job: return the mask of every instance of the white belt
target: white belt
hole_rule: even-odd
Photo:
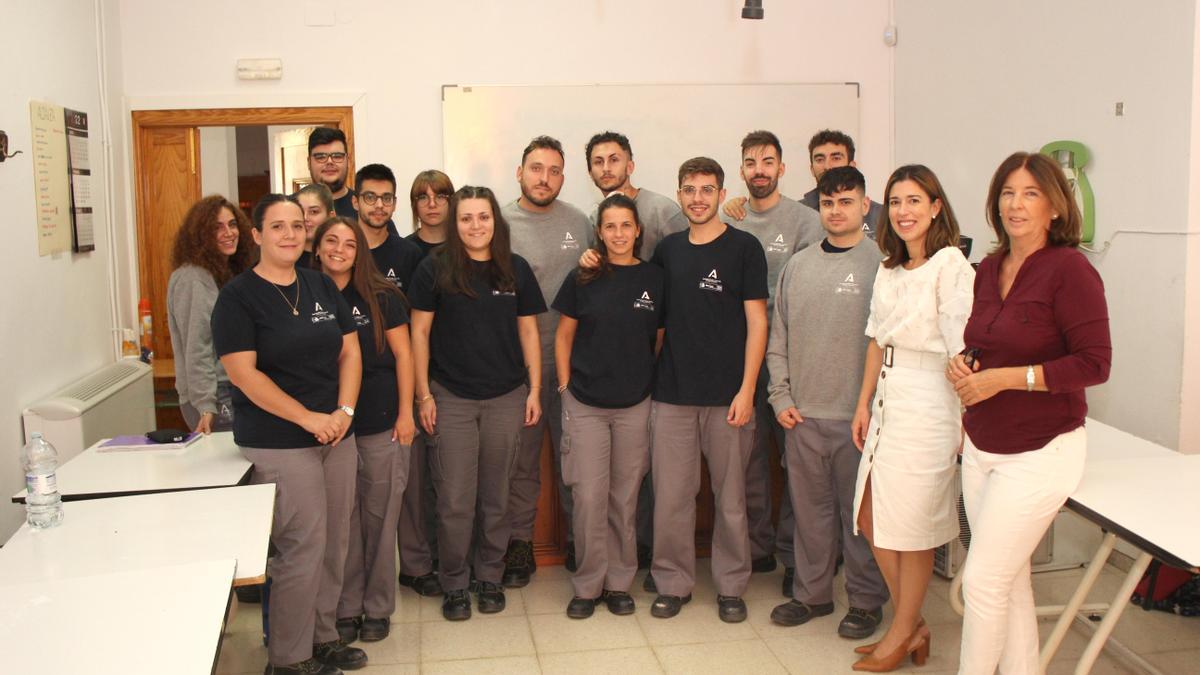
[[[883,366],[890,368],[897,367],[942,372],[947,367],[948,359],[946,355],[936,352],[917,351],[898,348],[890,345],[884,347]]]

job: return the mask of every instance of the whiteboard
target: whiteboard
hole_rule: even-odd
[[[491,187],[502,205],[520,196],[516,175],[523,149],[533,137],[545,134],[561,140],[565,153],[565,182],[559,197],[589,212],[601,198],[586,170],[585,146],[594,134],[611,129],[629,137],[636,165],[632,183],[675,198],[679,165],[688,158],[703,155],[718,160],[726,174],[725,186],[731,197],[747,193],[739,175],[741,139],[751,130],[766,129],[780,137],[787,171],[781,182],[782,193],[797,199],[814,186],[807,154],[808,141],[818,129],[839,129],[856,138],[859,125],[859,89],[856,83],[837,84],[579,85],[553,86],[447,86],[443,88],[443,133],[444,169],[457,187],[468,184]]]

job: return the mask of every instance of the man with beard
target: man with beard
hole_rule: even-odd
[[[588,246],[591,230],[587,216],[577,208],[558,199],[564,180],[565,159],[561,142],[548,136],[540,136],[533,139],[524,150],[516,175],[522,196],[503,207],[501,212],[510,229],[512,251],[520,255],[529,263],[549,306],[567,274],[575,268],[581,254]],[[511,476],[509,507],[510,540],[505,558],[506,566],[502,581],[506,587],[522,587],[528,584],[536,565],[531,541],[540,491],[540,455],[544,436],[548,427],[555,454],[560,500],[568,525],[567,569],[574,571],[574,544],[570,530],[572,501],[569,489],[562,483],[559,458],[561,434],[561,404],[555,381],[554,342],[559,314],[552,310],[537,316],[542,352],[542,380],[529,385],[540,390],[542,415],[536,425],[522,428],[520,445]]]
[[[396,206],[396,183],[393,171],[381,164],[370,164],[363,167],[356,173],[355,182],[358,187],[358,193],[352,197],[359,224],[364,232],[378,270],[402,291],[406,291],[412,275],[423,256],[419,246],[387,230]]]
[[[659,594],[651,606],[652,617],[673,618],[690,599],[695,585],[695,540],[696,498],[700,488],[701,458],[706,459],[715,500],[711,566],[720,620],[727,622],[744,622],[748,612],[742,598],[752,570],[745,504],[745,471],[755,434],[754,393],[767,342],[767,263],[760,243],[753,235],[722,223],[717,212],[724,196],[722,167],[712,159],[697,156],[680,166],[678,200],[690,224],[688,230],[669,235],[659,243],[652,261],[666,272],[665,338],[655,374],[651,460],[655,496],[652,576]]]
[[[644,188],[638,189],[631,184],[631,177],[635,168],[630,142],[626,136],[611,130],[592,136],[586,147],[586,159],[588,171],[595,185],[605,198],[617,191],[634,200],[643,231],[640,258],[645,261],[650,260],[659,241],[668,234],[687,229],[688,225],[675,201],[667,197]]]
[[[740,172],[750,195],[745,217],[738,225],[758,239],[766,254],[769,292],[773,294],[782,268],[793,254],[822,239],[823,233],[818,214],[799,203],[782,195],[779,189],[779,180],[786,172],[779,139],[769,131],[758,130],[748,134],[742,141],[742,161]],[[754,573],[774,571],[776,543],[771,519],[770,438],[775,437],[778,450],[783,449],[782,430],[766,400],[767,370],[760,369],[756,397],[757,425],[754,446],[747,471],[746,499]],[[785,569],[795,567],[790,552],[790,529],[782,537]],[[781,527],[790,527],[790,507],[781,511]],[[773,307],[773,297],[767,301],[769,317]],[[781,499],[785,504],[788,500],[786,486]]]

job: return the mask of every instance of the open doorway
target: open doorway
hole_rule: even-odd
[[[312,182],[307,160],[307,138],[315,126],[277,125],[247,125],[241,126],[199,127],[200,182],[202,195],[219,194],[226,197],[248,212],[261,197],[272,192],[291,194]]]

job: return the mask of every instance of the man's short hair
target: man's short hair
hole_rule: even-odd
[[[391,183],[393,193],[395,193],[397,184],[393,171],[383,164],[373,163],[364,166],[357,171],[355,175],[355,186],[361,186],[364,180],[385,181]]]
[[[533,151],[537,149],[547,149],[556,151],[563,160],[565,165],[565,156],[561,142],[554,138],[546,135],[534,137],[525,148],[522,155],[521,164],[523,165],[528,155]]]
[[[849,191],[857,189],[862,191],[865,196],[865,179],[860,170],[855,167],[847,165],[830,169],[824,172],[817,183],[818,193],[823,196],[831,196],[838,192]]]
[[[717,182],[717,187],[723,189],[724,173],[723,169],[716,160],[706,157],[695,157],[684,162],[679,169],[678,178],[678,184],[680,188],[685,178],[692,175],[710,175],[715,177]]]
[[[308,152],[310,157],[315,147],[326,145],[340,140],[349,152],[349,147],[344,132],[339,129],[331,127],[316,127],[310,134],[308,140]]]
[[[818,132],[810,139],[808,147],[810,160],[811,163],[813,150],[819,146],[827,144],[833,144],[840,145],[846,148],[848,161],[854,161],[855,155],[855,147],[854,142],[850,136],[840,131],[836,130],[825,129]]]
[[[620,133],[612,131],[604,131],[593,136],[588,142],[585,149],[585,163],[588,169],[590,169],[591,154],[596,145],[606,143],[616,143],[626,152],[628,159],[632,160],[633,156],[629,139],[624,135]]]
[[[752,148],[769,145],[773,147],[777,154],[777,159],[782,161],[782,149],[781,144],[778,138],[774,133],[764,130],[755,130],[747,134],[743,139],[741,143],[741,150],[744,156],[746,151]]]

